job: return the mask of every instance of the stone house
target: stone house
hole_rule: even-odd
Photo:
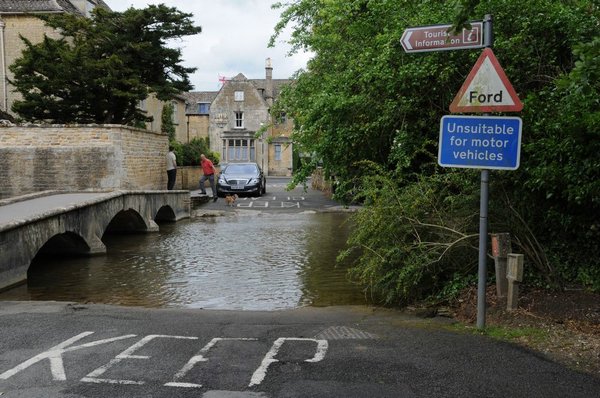
[[[43,40],[44,35],[54,38],[60,37],[59,32],[45,25],[36,15],[58,13],[70,13],[82,16],[89,16],[92,10],[97,7],[111,9],[103,0],[0,0],[0,110],[12,115],[11,108],[13,103],[20,98],[20,94],[14,91],[8,80],[14,78],[8,67],[21,55],[26,46],[18,36],[23,35],[33,43],[37,43]],[[146,100],[140,103],[140,108],[149,116],[153,117],[153,122],[147,124],[147,129],[157,132],[161,130],[161,115],[164,104],[153,96],[149,96]],[[173,117],[177,136],[182,138],[186,133],[185,98],[179,96],[173,99],[174,111]]]
[[[226,81],[218,92],[198,92],[186,93],[188,125],[191,130],[189,136],[209,137],[211,150],[220,154],[221,163],[252,161],[258,163],[266,174],[273,176],[290,176],[293,170],[292,146],[290,136],[294,123],[283,115],[271,115],[270,110],[279,95],[282,86],[292,82],[288,79],[273,79],[271,60],[266,59],[265,79],[248,79],[241,73],[231,79]]]

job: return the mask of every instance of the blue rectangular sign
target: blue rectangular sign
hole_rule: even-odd
[[[522,120],[517,117],[469,116],[459,116],[448,115],[441,117],[438,162],[440,166],[447,167],[473,168],[484,169],[515,170],[519,167],[520,159]]]

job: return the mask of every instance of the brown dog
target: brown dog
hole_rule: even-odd
[[[233,207],[238,196],[239,195],[235,194],[233,195],[229,195],[225,196],[225,201],[227,206],[229,206]]]

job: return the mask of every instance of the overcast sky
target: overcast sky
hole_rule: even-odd
[[[281,10],[271,10],[272,0],[119,0],[103,0],[115,11],[123,11],[130,7],[140,9],[152,4],[164,4],[186,13],[192,13],[195,24],[202,27],[202,33],[187,37],[174,45],[182,49],[183,66],[195,67],[199,69],[189,76],[195,91],[217,91],[220,87],[219,76],[232,77],[240,73],[251,79],[265,78],[265,58],[272,58],[273,78],[288,78],[297,70],[304,67],[308,58],[306,54],[287,56],[291,46],[284,42],[285,37],[280,37],[274,48],[267,48],[268,41],[280,16]]]

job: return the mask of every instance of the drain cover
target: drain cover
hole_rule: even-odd
[[[367,332],[352,328],[344,326],[332,326],[322,331],[315,336],[315,338],[320,339],[332,340],[353,339],[374,339],[378,337],[373,334]]]

